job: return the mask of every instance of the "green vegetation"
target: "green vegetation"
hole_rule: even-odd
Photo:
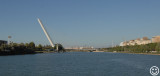
[[[160,43],[149,43],[151,44],[141,45],[127,46],[119,46],[111,48],[103,48],[103,50],[107,50],[109,52],[116,52],[114,51],[118,52],[122,52],[135,53],[160,53]]]
[[[55,47],[53,48],[49,45],[42,46],[40,43],[37,47],[34,42],[29,42],[31,43],[18,43],[20,44],[16,43],[12,43],[8,45],[6,44],[4,44],[0,45],[0,55],[12,55],[27,54],[35,54],[37,50],[38,51],[41,53],[40,51],[53,51],[57,48]],[[65,51],[62,45],[60,44],[56,44],[57,47],[58,45],[58,51],[56,52],[64,52]]]
[[[12,55],[25,54],[35,54],[36,47],[35,46],[34,42],[29,42],[31,43],[25,43],[27,44],[22,43],[18,44],[19,43],[11,43],[10,45],[4,44],[3,43],[0,47],[0,55]]]

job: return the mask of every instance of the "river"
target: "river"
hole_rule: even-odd
[[[97,52],[67,52],[65,53],[48,53],[25,55],[2,56],[0,56],[0,76],[152,76],[149,71],[151,66],[158,66],[160,69],[160,56],[158,55],[151,55],[129,54],[117,53]]]

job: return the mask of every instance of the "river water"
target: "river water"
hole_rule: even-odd
[[[23,55],[5,56],[0,56],[0,76],[152,76],[149,71],[151,66],[156,66],[160,68],[160,56],[156,55],[150,55],[130,54],[114,53],[100,52],[102,53],[94,52],[68,52],[64,53],[51,53],[27,55]],[[158,75],[159,76],[160,76],[160,74]]]

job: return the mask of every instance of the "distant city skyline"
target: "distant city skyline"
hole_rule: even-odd
[[[1,25],[0,32],[0,40],[8,40],[8,36],[12,36],[11,41],[19,43],[24,42],[24,43],[33,41],[37,44],[50,45],[50,44],[37,21],[37,17],[41,19],[43,23],[51,37],[54,43],[61,43],[64,47],[81,46],[105,47],[112,46],[112,41],[117,45],[125,40],[130,40],[145,37],[145,36],[150,38],[154,36],[160,35],[160,30],[159,32],[160,24],[160,9],[159,0],[135,0],[131,1],[125,0],[40,0],[36,1],[30,0],[16,0],[12,1],[2,0],[0,2],[0,27]]]

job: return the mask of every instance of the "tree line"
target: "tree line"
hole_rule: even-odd
[[[10,55],[25,54],[35,54],[37,50],[38,51],[46,51],[44,50],[49,51],[47,50],[52,51],[53,51],[57,48],[54,47],[54,48],[49,45],[45,45],[43,46],[40,44],[36,46],[34,42],[29,42],[31,43],[11,43],[8,45],[9,44],[4,44],[0,45],[0,55]],[[57,44],[55,45],[59,47],[59,50],[64,50],[63,46],[61,44]]]
[[[107,48],[103,48],[106,50],[110,51],[111,52],[115,51],[120,52],[124,52],[137,53],[160,53],[160,43],[152,43],[143,45],[138,45],[124,46],[119,46]]]

